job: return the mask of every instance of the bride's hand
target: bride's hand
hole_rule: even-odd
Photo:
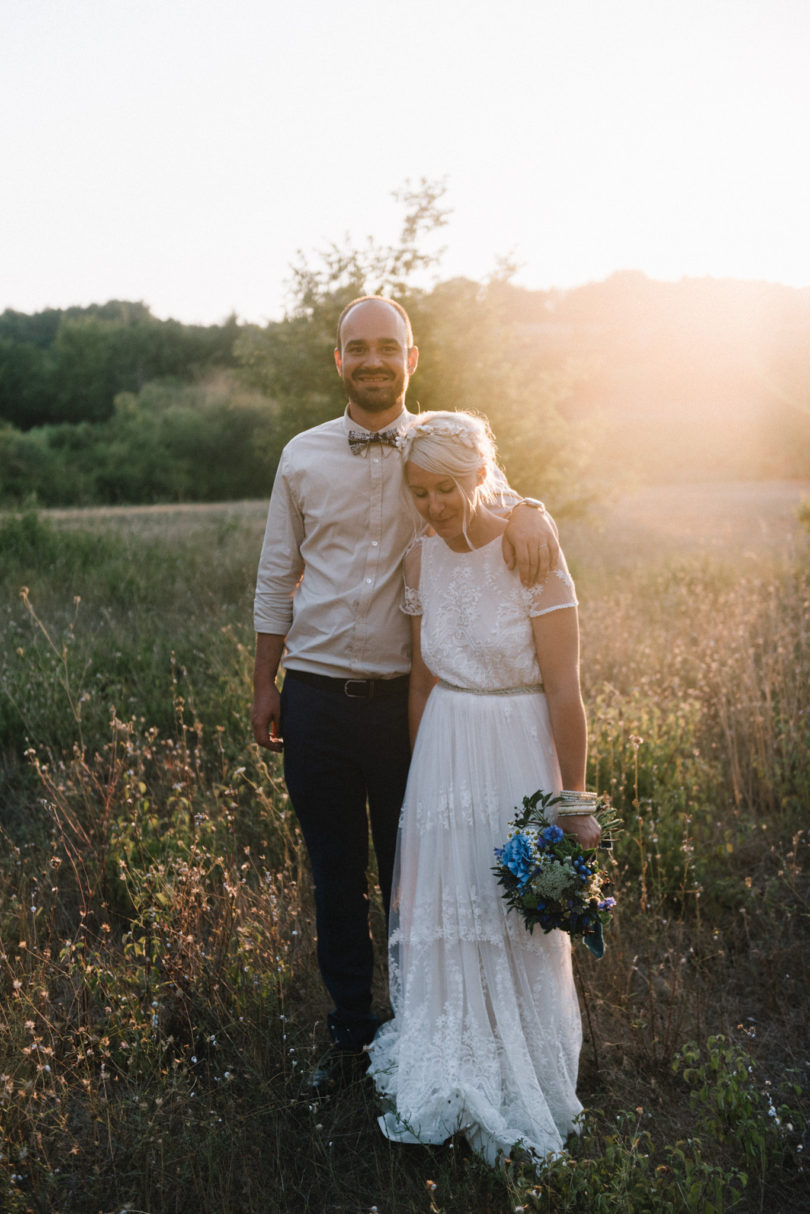
[[[597,819],[591,814],[564,816],[556,824],[566,833],[572,834],[576,837],[583,848],[589,849],[598,847],[601,839],[602,831]]]

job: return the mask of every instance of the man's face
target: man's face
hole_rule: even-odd
[[[403,405],[409,379],[416,366],[418,355],[416,347],[408,347],[406,323],[396,310],[385,303],[375,300],[355,305],[344,319],[341,330],[341,347],[334,352],[337,369],[343,381],[350,403],[371,414],[378,414]]]

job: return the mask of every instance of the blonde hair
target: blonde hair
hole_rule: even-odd
[[[435,411],[420,414],[412,419],[400,433],[398,442],[403,460],[403,491],[407,480],[407,462],[411,461],[427,472],[450,477],[467,505],[462,530],[465,540],[470,544],[467,527],[478,500],[488,504],[501,505],[512,496],[505,475],[497,463],[497,450],[486,418],[466,412]],[[483,476],[471,494],[460,483],[460,479],[483,469]],[[414,514],[418,514],[409,494],[409,503]]]
[[[429,473],[450,476],[458,485],[458,479],[483,469],[484,476],[476,492],[483,501],[500,504],[509,490],[505,475],[498,464],[495,443],[487,419],[465,411],[435,411],[420,414],[411,420],[400,434],[399,443],[404,465],[409,459]]]

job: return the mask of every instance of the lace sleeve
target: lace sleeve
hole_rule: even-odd
[[[423,614],[419,589],[421,565],[421,551],[422,537],[415,539],[406,552],[403,562],[403,598],[401,604],[401,609],[406,615],[419,616]]]
[[[574,584],[561,551],[557,564],[549,573],[544,581],[532,587],[521,587],[529,616],[536,617],[558,610],[578,605]]]

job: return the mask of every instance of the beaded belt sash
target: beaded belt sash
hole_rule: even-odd
[[[540,693],[544,691],[543,684],[523,685],[509,688],[493,689],[476,689],[456,686],[440,678],[437,685],[448,690],[469,694],[487,696],[505,696]]]

